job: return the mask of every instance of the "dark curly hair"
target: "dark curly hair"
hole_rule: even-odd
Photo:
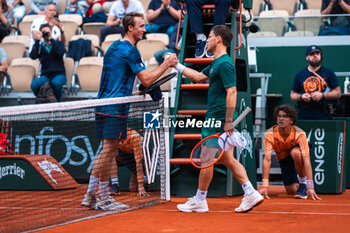
[[[275,120],[277,120],[277,116],[280,110],[286,113],[288,117],[292,119],[293,122],[292,125],[296,124],[296,123],[298,116],[297,112],[294,107],[287,105],[280,105],[276,107],[275,106],[274,112],[274,116]]]

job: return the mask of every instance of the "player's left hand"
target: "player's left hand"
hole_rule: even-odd
[[[308,198],[309,198],[313,200],[322,200],[316,193],[314,189],[310,188],[306,190],[308,191],[307,192]]]

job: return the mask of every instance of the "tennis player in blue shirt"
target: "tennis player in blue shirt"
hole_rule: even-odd
[[[97,99],[131,96],[135,78],[136,75],[144,86],[148,86],[155,81],[170,67],[175,67],[178,61],[175,53],[166,59],[157,69],[149,72],[145,70],[146,68],[142,61],[141,56],[135,45],[138,40],[142,39],[145,32],[145,22],[142,14],[131,12],[133,13],[126,14],[123,20],[125,35],[123,39],[114,42],[107,51],[104,57],[104,61],[99,91]],[[118,154],[117,148],[120,140],[125,139],[127,134],[127,119],[129,104],[119,104],[117,105],[112,105],[96,107],[96,137],[103,139],[103,147],[100,153],[95,159],[91,175],[87,192],[81,204],[84,206],[106,211],[127,208],[128,206],[116,201],[109,195],[108,188],[111,166]],[[95,196],[97,184],[99,184],[99,199]]]

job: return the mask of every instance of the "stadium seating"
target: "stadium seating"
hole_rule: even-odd
[[[299,0],[270,0],[271,3],[273,7],[273,10],[284,10],[288,12],[290,14],[288,15],[293,15],[294,11],[294,8],[295,4],[299,2]]]
[[[157,40],[161,41],[167,46],[169,43],[169,36],[165,33],[149,33],[145,35],[146,39],[151,40]]]
[[[275,32],[278,36],[282,36],[285,27],[288,20],[289,15],[287,11],[283,10],[270,10],[268,11],[263,11],[260,13],[260,17],[258,19],[258,25],[260,29],[260,31],[270,31]]]
[[[74,65],[74,60],[72,58],[68,57],[64,57],[64,65],[66,73],[66,77],[67,81],[65,86],[63,87],[69,92],[71,92],[74,85],[75,85],[76,81],[75,79],[74,81],[72,75],[73,77]]]
[[[158,40],[145,40],[145,39],[137,42],[136,46],[137,48],[140,52],[142,58],[146,66],[149,64],[149,61],[151,57],[153,57],[155,52],[166,49],[166,47],[163,42],[162,42]]]
[[[102,71],[103,61],[103,57],[85,57],[80,60],[79,64],[76,69],[76,73],[78,77],[81,90],[86,91],[98,91],[100,82],[100,79]]]
[[[109,34],[111,35],[107,35],[104,42],[102,43],[101,47],[104,52],[105,53],[109,47],[113,42],[122,38],[122,35],[120,34]]]
[[[298,11],[295,13],[294,24],[297,30],[300,31],[310,31],[317,35],[322,24],[321,14],[320,9],[308,9],[306,10]]]
[[[101,28],[105,26],[105,23],[97,22],[93,22],[95,23],[87,23],[83,24],[82,29],[83,27],[83,31],[87,34],[93,34],[98,36],[98,38],[101,38],[100,35]]]
[[[34,20],[35,19],[39,17],[45,17],[42,15],[26,15],[20,23],[19,25],[19,29],[22,35],[25,35],[30,36],[31,32],[31,25]]]
[[[314,33],[310,31],[289,31],[291,32],[286,32],[284,35],[284,37],[295,37],[302,36],[300,37],[305,36],[314,36]]]
[[[27,47],[23,42],[11,41],[11,40],[7,42],[2,42],[0,45],[0,47],[4,49],[6,53],[7,57],[8,65],[10,65],[15,58],[19,58],[24,56],[26,51],[26,47]]]
[[[253,33],[249,33],[248,36],[248,38],[252,38],[265,37],[277,37],[277,34],[275,32],[265,31],[261,31],[259,32]]]
[[[67,0],[59,0],[58,9],[58,14],[64,14],[66,8],[67,2]]]
[[[33,60],[30,58],[17,58],[12,61],[12,63],[8,69],[8,73],[10,76],[13,91],[31,91],[30,86],[31,83],[33,79],[37,77],[37,73],[39,69],[39,64],[41,63],[37,60]]]
[[[65,33],[66,42],[65,45],[68,46],[68,43],[73,36],[79,33],[79,26],[80,26],[82,22],[82,18],[80,15],[76,14],[67,14],[65,15],[60,15],[59,18],[62,23]]]

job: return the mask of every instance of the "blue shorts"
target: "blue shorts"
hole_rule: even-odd
[[[279,160],[280,166],[281,168],[282,178],[284,186],[287,186],[295,183],[299,183],[298,176],[296,175],[298,175],[296,171],[293,158],[289,155],[287,157],[281,160]]]
[[[95,114],[95,136],[98,138],[106,139],[110,138],[121,139],[126,139],[127,133],[127,119],[126,117],[124,118],[106,115],[99,114]]]

